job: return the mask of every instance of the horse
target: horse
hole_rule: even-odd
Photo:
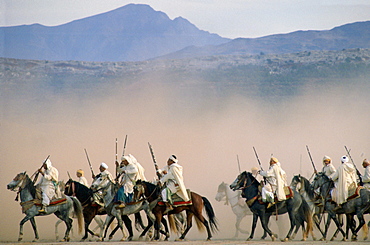
[[[274,204],[273,207],[267,208],[267,203],[263,203],[258,200],[260,196],[259,188],[260,184],[250,172],[243,171],[229,187],[233,190],[239,190],[241,189],[249,207],[254,214],[253,217],[252,231],[248,240],[254,239],[253,237],[258,217],[259,217],[263,228],[270,236],[273,241],[276,239],[277,235],[272,233],[268,226],[270,216],[274,213],[281,214],[288,213],[290,221],[290,229],[284,240],[286,241],[290,239],[294,228],[297,226],[297,230],[301,225],[303,229],[303,240],[307,239],[307,233],[312,230],[312,215],[307,203],[296,191],[292,190],[294,196],[288,199]],[[304,222],[307,222],[307,229],[304,228]]]
[[[20,228],[18,240],[20,242],[23,238],[23,226],[29,219],[34,231],[35,237],[33,241],[37,241],[39,237],[35,220],[34,216],[43,216],[47,215],[54,214],[60,219],[64,221],[67,227],[64,237],[61,241],[70,241],[69,235],[72,225],[73,220],[69,216],[73,209],[77,217],[79,232],[83,231],[82,230],[83,217],[81,204],[78,199],[74,197],[66,196],[65,199],[58,199],[61,201],[60,204],[50,205],[46,207],[46,213],[39,213],[40,208],[42,207],[35,204],[39,201],[36,198],[36,188],[33,182],[27,174],[24,172],[16,175],[14,179],[7,185],[7,189],[13,191],[17,191],[20,195],[21,200],[22,212],[26,214],[26,217],[23,218],[20,223]]]
[[[315,225],[322,235],[323,237],[319,240],[321,241],[325,240],[324,237],[324,232],[321,230],[320,225],[321,218],[324,214],[324,207],[319,207],[319,206],[315,204],[316,196],[314,189],[309,180],[304,177],[300,175],[294,175],[293,177],[290,185],[292,189],[296,190],[305,200],[309,206],[311,210],[313,216],[312,217]],[[331,217],[329,216],[327,220],[326,224],[328,227],[331,221]],[[313,230],[311,233],[313,240],[316,240],[316,237],[314,235]],[[334,240],[334,238],[339,231],[338,229],[331,240]]]
[[[241,205],[240,201],[241,197],[241,191],[232,191],[227,183],[223,182],[218,186],[218,189],[215,198],[216,201],[220,202],[225,199],[225,205],[229,205],[230,204],[232,210],[236,217],[235,229],[235,233],[233,238],[237,238],[239,233],[239,232],[243,234],[249,234],[249,232],[240,228],[240,224],[246,215],[252,215],[252,213],[244,201]]]
[[[105,207],[104,207],[107,213],[107,217],[105,221],[104,226],[105,229],[104,236],[101,232],[100,236],[100,240],[103,241],[106,236],[108,226],[112,222],[115,217],[118,222],[118,226],[124,234],[122,223],[122,217],[125,216],[129,219],[127,215],[134,214],[136,218],[135,221],[139,222],[141,227],[143,226],[139,212],[144,209],[149,219],[154,219],[153,215],[150,213],[149,206],[148,202],[144,200],[136,202],[128,203],[125,208],[120,209],[115,207],[119,206],[113,202],[113,200],[118,188],[116,184],[111,181],[107,176],[103,176],[94,180],[90,188],[95,192],[104,192],[103,198]],[[130,235],[127,240],[132,241],[133,233],[129,231]],[[110,240],[112,235],[116,230],[115,228],[110,236]]]
[[[334,181],[324,174],[325,173],[319,172],[315,177],[313,183],[313,188],[315,189],[320,188],[321,197],[325,199],[325,203],[324,207],[330,217],[333,219],[343,236],[343,241],[345,241],[348,236],[342,229],[340,223],[336,217],[336,214],[346,214],[347,220],[347,228],[351,229],[352,233],[351,241],[356,241],[358,232],[365,224],[364,214],[370,213],[370,191],[364,188],[359,188],[359,195],[357,198],[353,198],[342,204],[342,208],[338,210],[333,210],[336,206],[332,200],[331,193],[334,187]],[[359,224],[356,228],[354,217],[355,214],[359,220]],[[324,238],[326,238],[328,228],[326,225],[324,233],[325,234]]]
[[[173,210],[167,213],[168,217],[171,217],[171,214],[176,214],[186,210],[187,222],[185,230],[180,237],[179,240],[184,240],[186,235],[192,226],[192,217],[195,216],[197,224],[199,229],[206,227],[207,233],[208,235],[207,240],[211,239],[212,235],[211,231],[214,232],[218,230],[217,225],[216,217],[211,204],[207,198],[203,197],[196,193],[190,192],[192,204],[184,206],[178,206],[173,208]],[[154,226],[155,230],[154,240],[159,240],[159,230],[161,221],[163,218],[166,207],[158,204],[160,196],[160,190],[159,186],[148,182],[139,180],[134,187],[134,200],[140,200],[141,197],[144,197],[144,199],[149,201],[149,206],[154,206],[151,210],[154,215],[156,219]],[[203,217],[202,212],[203,208],[205,208],[209,221],[208,221]],[[172,223],[170,221],[171,228],[173,228]]]

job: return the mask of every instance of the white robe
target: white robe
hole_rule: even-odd
[[[370,165],[365,168],[365,172],[363,176],[362,175],[362,180],[364,184],[365,185],[363,186],[369,190],[370,190]]]
[[[285,196],[284,186],[287,186],[286,179],[286,175],[285,171],[281,168],[279,163],[274,164],[270,165],[269,170],[260,172],[260,175],[266,177],[266,183],[263,189],[266,191],[272,192],[276,194],[278,201],[281,201],[286,200],[286,194]]]
[[[120,184],[125,187],[124,188],[125,194],[132,193],[133,193],[133,189],[136,181],[141,180],[146,181],[146,179],[144,175],[144,169],[141,165],[141,164],[137,162],[135,163],[129,163],[129,164],[122,167],[117,167],[117,173],[122,174],[124,170],[124,172],[125,172],[122,177]]]
[[[87,180],[84,176],[83,176],[79,177],[79,179],[77,181],[77,182],[86,186],[87,188],[89,186]]]
[[[349,187],[356,187],[357,179],[356,174],[356,170],[353,164],[348,162],[346,163],[342,163],[335,173],[332,177],[332,180],[337,182],[336,185],[337,186],[336,191],[336,201],[339,205],[346,202],[349,195]]]
[[[58,176],[59,174],[57,169],[49,164],[44,172],[44,174],[38,183],[38,185],[40,188],[42,192],[42,204],[46,206],[50,204],[50,201],[56,197],[55,187],[54,183],[56,184],[58,181]]]
[[[161,174],[165,169],[168,172],[159,180],[162,184],[166,183],[166,187],[174,194],[176,193],[179,196],[185,201],[189,201],[190,199],[187,193],[186,188],[184,184],[183,177],[183,167],[176,163],[174,163],[169,166],[167,165],[164,169],[158,170]]]
[[[322,168],[322,172],[327,176],[330,178],[332,178],[334,175],[336,171],[335,166],[334,168],[333,164],[329,163],[331,164],[326,165]]]

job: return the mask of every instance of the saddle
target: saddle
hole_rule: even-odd
[[[259,190],[259,194],[255,197],[251,199],[246,201],[246,202],[249,207],[250,207],[257,199],[260,204],[265,204],[269,202],[264,202],[262,201],[262,197],[260,187]],[[286,186],[285,185],[284,190],[286,197],[286,199],[289,199],[294,197],[294,193],[290,186]],[[275,196],[273,205],[274,204],[280,201],[277,200],[276,194]]]
[[[22,207],[22,213],[24,213],[33,206],[35,205],[38,206],[42,206],[42,200],[38,199],[32,199],[32,200],[24,202],[21,202],[20,204]],[[67,200],[65,196],[63,198],[59,198],[51,200],[49,205],[47,206],[54,206],[63,204],[67,202]]]
[[[171,205],[174,207],[178,207],[183,206],[192,205],[192,200],[190,199],[189,201],[185,201],[180,197],[176,194],[172,194],[171,197],[172,201]],[[157,204],[160,206],[165,206],[165,204],[164,202],[160,200]],[[187,189],[188,196],[191,198],[191,193],[190,189]]]
[[[347,201],[360,197],[360,190],[365,188],[362,186],[358,186],[355,190],[355,191],[352,195],[347,198]]]

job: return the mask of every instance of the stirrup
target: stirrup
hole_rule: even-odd
[[[43,206],[39,211],[39,213],[46,213],[45,207]]]

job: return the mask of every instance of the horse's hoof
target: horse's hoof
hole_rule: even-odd
[[[346,241],[346,238],[344,238],[340,241]]]
[[[87,239],[81,239],[80,242],[83,242]]]
[[[316,237],[313,237],[313,241],[316,241],[317,240]]]
[[[246,241],[250,241],[254,238],[249,237]]]
[[[206,241],[211,241],[211,238],[207,238]]]
[[[301,241],[306,241],[307,239],[306,238],[302,238]]]
[[[277,238],[273,235],[271,235],[272,242],[273,241],[277,240],[275,239]]]
[[[34,240],[31,241],[33,242],[38,242],[38,239],[34,239]]]
[[[352,235],[351,240],[352,241],[357,241],[358,239],[357,240],[357,235]]]
[[[183,241],[185,239],[178,238],[176,239],[174,240],[176,241]]]
[[[18,241],[22,241],[23,238],[18,238]]]
[[[368,238],[366,235],[363,239],[363,240],[367,240]]]
[[[281,239],[282,242],[286,242],[289,241],[289,238],[285,237],[287,238]]]
[[[323,237],[324,238],[320,238],[319,241],[323,241],[327,240]]]
[[[130,235],[127,239],[127,241],[132,241],[133,237],[131,236]]]

